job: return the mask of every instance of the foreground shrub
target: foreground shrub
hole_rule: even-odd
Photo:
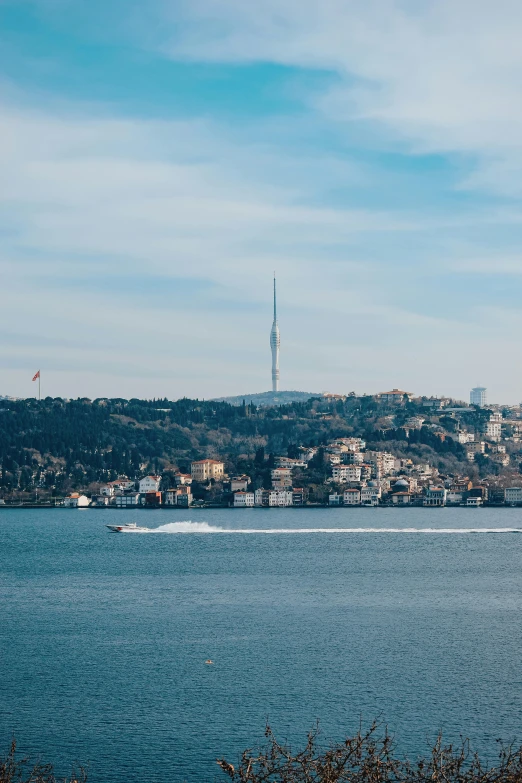
[[[359,730],[356,735],[341,742],[326,746],[320,745],[318,727],[308,734],[305,747],[296,753],[290,746],[278,742],[269,725],[265,730],[266,744],[256,751],[248,749],[243,752],[236,767],[225,759],[220,759],[216,762],[233,783],[522,783],[522,747],[506,746],[498,741],[494,756],[496,761],[493,765],[483,761],[471,748],[468,740],[462,738],[458,744],[445,744],[440,733],[425,757],[413,761],[397,756],[393,740],[387,729],[381,730],[376,722],[367,731]]]
[[[75,772],[70,778],[64,779],[57,779],[54,774],[52,764],[31,763],[28,758],[16,759],[16,742],[14,739],[5,758],[0,756],[0,783],[86,783],[87,777],[86,771],[81,767],[77,775]]]

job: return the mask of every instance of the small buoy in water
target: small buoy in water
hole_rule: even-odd
[[[208,659],[204,662],[209,665],[213,664],[213,661],[210,659]]]

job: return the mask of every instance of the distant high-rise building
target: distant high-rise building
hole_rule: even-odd
[[[279,380],[280,376],[279,371],[279,359],[280,337],[279,329],[277,321],[276,298],[276,283],[275,272],[273,284],[274,288],[273,294],[274,300],[274,317],[270,337],[270,343],[272,355],[272,391],[275,392],[279,391]]]
[[[479,406],[480,407],[485,407],[487,404],[487,389],[484,387],[476,387],[471,390],[470,395],[470,404]]]

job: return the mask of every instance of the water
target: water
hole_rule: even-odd
[[[400,748],[410,753],[422,752],[439,727],[451,738],[466,732],[479,747],[490,747],[496,737],[522,740],[521,611],[522,607],[521,536],[509,531],[522,529],[522,511],[514,509],[337,509],[116,511],[106,510],[0,510],[0,742],[4,749],[14,732],[24,750],[54,762],[62,775],[73,761],[89,762],[92,783],[191,781],[223,779],[213,760],[222,754],[234,761],[240,750],[260,740],[267,717],[278,734],[297,742],[319,717],[326,737],[337,739],[356,728],[361,714],[366,721],[381,715],[398,736]],[[104,526],[118,521],[158,528],[156,534],[110,534]]]

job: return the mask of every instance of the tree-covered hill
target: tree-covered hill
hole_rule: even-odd
[[[428,418],[421,430],[407,430],[402,423],[423,409],[421,404],[414,402],[388,408],[373,397],[348,396],[345,400],[316,398],[277,407],[257,407],[252,404],[232,405],[225,402],[190,400],[86,399],[0,400],[0,454],[1,464],[0,493],[5,496],[14,491],[31,492],[39,488],[55,494],[125,475],[134,478],[149,472],[170,473],[178,469],[188,470],[191,460],[206,457],[222,457],[229,473],[265,471],[267,464],[260,465],[259,454],[288,454],[299,445],[310,446],[325,445],[331,438],[354,435],[365,438],[368,446],[427,461],[443,470],[469,474],[481,468],[466,462],[464,449],[451,435],[456,421],[450,417],[443,428],[444,416]],[[469,418],[484,416],[483,412],[470,409]]]

